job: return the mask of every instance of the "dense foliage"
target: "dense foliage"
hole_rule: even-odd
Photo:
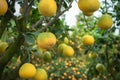
[[[85,7],[83,3],[87,4],[84,0],[80,0],[84,3],[75,0],[75,2],[83,4],[79,4],[80,12],[76,17],[77,21],[75,26],[68,26],[65,22],[65,17],[64,13],[68,11],[72,6],[73,0],[56,0],[50,3],[44,4],[45,2],[42,3],[43,5],[40,5],[39,0],[1,0],[0,3],[0,80],[24,80],[20,75],[21,74],[19,71],[21,67],[24,63],[30,63],[34,65],[37,70],[43,70],[44,75],[40,77],[35,79],[43,79],[48,77],[48,80],[119,80],[120,78],[120,21],[120,0],[100,0],[100,5],[96,0],[97,6],[96,8],[89,7]],[[102,23],[109,23],[109,28],[103,29],[99,27],[98,22],[100,21],[100,17],[105,14],[107,14],[111,17],[104,18]],[[16,10],[15,5],[20,5],[19,15],[15,15]],[[43,6],[45,5],[50,5],[54,4],[49,10],[48,13],[44,10],[49,7]],[[64,46],[60,47],[60,51],[58,48],[60,44],[65,44]],[[30,76],[25,74],[21,76],[29,77]],[[5,4],[3,11],[1,5]],[[44,32],[50,32],[54,34],[47,34]],[[32,80],[32,78],[28,78],[27,80]],[[33,71],[27,70],[29,73]],[[38,75],[42,73],[38,71]],[[7,8],[5,1],[7,1]],[[85,39],[82,38],[87,35]],[[117,30],[118,34],[115,34]],[[42,12],[44,13],[39,13]]]

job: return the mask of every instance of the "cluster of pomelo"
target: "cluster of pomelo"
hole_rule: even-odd
[[[55,45],[57,40],[55,35],[53,33],[49,32],[42,32],[44,33],[40,33],[38,36],[37,40],[36,41],[38,48],[47,49],[44,53],[43,52],[43,56],[44,60],[49,61],[51,57],[51,53],[48,51],[47,50],[49,50]],[[69,44],[68,46],[69,41],[67,37],[64,38],[64,43],[59,44],[58,47],[58,52],[62,54],[63,56],[70,57],[74,55],[74,50]],[[46,59],[49,58],[49,60]]]
[[[93,15],[93,13],[97,11],[99,9],[100,5],[100,4],[99,0],[79,0],[78,2],[78,6],[81,11],[82,11],[85,16],[89,16]],[[100,29],[105,30],[107,30],[111,28],[113,24],[113,21],[111,15],[110,15],[107,13],[103,14],[98,20],[97,25]],[[88,46],[93,45],[95,41],[93,36],[91,35],[86,34],[85,36],[84,34],[84,37],[82,39],[83,44]],[[103,72],[105,70],[105,66],[101,63],[96,64],[96,67],[95,67],[98,72]],[[90,53],[89,56],[90,58],[95,59],[97,56],[97,54],[95,53]]]
[[[64,56],[66,57],[70,57],[74,55],[74,50],[71,46],[64,43],[60,43],[62,44],[59,44],[58,48],[58,52]]]
[[[62,56],[67,57],[72,57],[74,54],[75,53],[73,48],[71,48],[73,47],[68,44],[69,43],[69,39],[66,37],[64,37],[64,40],[62,44],[61,42],[58,46],[58,51]]]
[[[46,51],[52,49],[52,48],[56,43],[57,40],[55,35],[53,33],[49,32],[42,32],[44,33],[40,33],[37,38],[36,42],[38,49],[45,49],[44,54],[43,52],[43,57],[44,61],[50,61],[51,57],[51,53],[48,51]],[[19,71],[19,74],[21,78],[34,78],[34,80],[47,80],[47,74],[45,70],[43,69],[36,69],[35,66],[30,63],[26,63],[22,65]],[[55,0],[40,0],[39,4],[38,5],[38,11],[44,16],[49,17],[55,15],[57,11],[57,5]],[[84,15],[89,16],[93,15],[93,13],[99,9],[100,5],[100,4],[99,0],[79,0],[78,2],[78,6],[83,13]],[[104,14],[99,18],[98,23],[98,27],[104,30],[110,29],[112,27],[113,21],[111,15],[110,15],[107,13]],[[58,48],[59,54],[60,52],[63,56],[70,57],[74,55],[74,49],[69,45],[68,44],[68,39],[66,38],[64,38],[64,43],[59,44]],[[95,41],[93,36],[89,35],[85,35],[82,39],[83,44],[87,46],[93,45]],[[0,16],[5,14],[6,13],[8,9],[8,5],[6,1],[7,0],[0,0]],[[0,53],[4,53],[4,52],[8,46],[9,45],[5,42],[0,42]],[[96,65],[96,70],[98,70],[100,72],[104,70],[104,65],[99,63],[99,64]],[[94,55],[90,55],[91,59],[92,58],[96,57]]]
[[[36,68],[33,64],[29,63],[25,63],[20,67],[19,72],[19,76],[24,79],[28,79],[39,80],[47,80],[48,78],[47,72],[43,69],[41,68],[37,68],[36,70]]]
[[[43,52],[42,57],[43,55],[43,60],[49,62],[51,59],[51,52],[48,50],[51,50],[54,45],[55,45],[57,40],[55,35],[53,33],[49,32],[41,32],[43,33],[39,33],[39,34],[36,41],[37,47],[40,51],[42,54]]]
[[[93,15],[93,13],[99,9],[100,5],[100,4],[99,0],[79,0],[78,2],[78,6],[81,11],[82,11],[84,15],[89,16]],[[112,17],[107,13],[104,14],[99,18],[98,23],[98,27],[101,29],[106,30],[111,28],[113,23]],[[88,45],[92,45],[94,42],[94,37],[91,35],[85,35],[83,38],[83,44]]]
[[[93,15],[93,13],[99,9],[100,5],[100,4],[99,0],[79,0],[78,2],[78,6],[81,11],[82,11],[84,15],[89,16]],[[98,27],[99,27],[104,30],[106,30],[112,27],[113,21],[111,16],[107,13],[106,13],[102,15],[98,21]]]
[[[42,54],[44,54],[42,56],[44,61],[49,62],[51,59],[51,55],[50,51],[47,50],[51,49],[56,43],[56,37],[53,33],[49,32],[41,32],[43,33],[39,33],[37,38],[36,41],[37,49],[39,50],[40,49],[44,50]],[[30,63],[25,63],[20,67],[19,71],[19,75],[21,78],[30,79],[31,78],[35,80],[47,80],[48,76],[46,71],[44,69],[40,68],[38,68],[36,69],[34,65]]]

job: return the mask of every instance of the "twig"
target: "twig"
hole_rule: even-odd
[[[35,0],[31,0],[29,5],[28,8],[31,7],[34,1]]]
[[[24,0],[23,11],[23,17],[26,17],[28,4],[28,0]]]
[[[31,26],[32,29],[36,27],[41,24],[42,24],[42,23],[44,20],[44,18],[41,18],[41,19],[37,21],[34,25]]]
[[[31,0],[29,6],[28,4],[27,10],[26,8],[27,14],[25,15],[31,15],[28,13],[30,13],[32,6],[32,5],[34,1],[35,0]]]
[[[43,27],[39,30],[38,31],[40,32],[46,29],[47,28],[55,21],[64,13],[69,10],[72,6],[73,0],[72,0],[68,7],[69,8],[67,8],[64,10],[56,14],[56,16],[51,20]]]
[[[89,27],[89,26],[84,14],[83,13],[85,23],[87,27],[88,29]],[[89,31],[87,29],[84,30]]]

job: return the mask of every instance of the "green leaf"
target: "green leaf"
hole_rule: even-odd
[[[35,43],[34,37],[30,35],[26,35],[28,34],[24,35],[25,37],[25,42],[29,45],[34,45]]]
[[[8,34],[7,27],[3,33],[2,38],[1,36],[1,41],[6,42],[8,38]]]

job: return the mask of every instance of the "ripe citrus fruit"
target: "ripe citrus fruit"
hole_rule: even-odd
[[[64,47],[67,46],[65,43],[60,43],[62,44],[59,44],[58,49],[58,53],[59,51],[62,55]]]
[[[47,62],[51,61],[51,57],[52,59],[51,54],[49,51],[45,51],[47,52],[44,52],[43,56],[43,60]]]
[[[30,78],[34,77],[36,73],[36,69],[34,65],[30,63],[25,63],[20,67],[19,72],[19,76],[22,78]]]
[[[37,44],[37,45],[39,48],[48,49],[55,45],[56,43],[56,37],[53,33],[49,32],[42,32],[44,33],[40,33],[37,38],[37,42],[36,40]]]
[[[93,12],[98,10],[100,6],[100,4],[99,0],[79,0],[78,3],[78,5],[79,9],[83,11],[84,12]]]
[[[99,63],[96,65],[96,70],[99,72],[101,72],[105,70],[105,66],[103,64]]]
[[[65,46],[63,50],[63,56],[70,57],[74,55],[74,49],[70,46]]]
[[[90,45],[94,44],[94,37],[90,35],[85,35],[82,39],[83,44],[86,45]]]
[[[40,1],[38,5],[38,9],[41,14],[48,17],[51,16],[52,16],[56,13],[57,9],[57,5],[55,1],[56,0],[40,0]]]
[[[104,30],[106,30],[112,27],[113,22],[112,17],[108,14],[107,13],[103,15],[99,18],[98,23],[98,27],[99,27]]]
[[[7,0],[0,0],[0,16],[5,14],[6,13],[8,9],[8,5],[6,1]]]
[[[6,42],[0,42],[0,53],[4,53],[6,50],[8,46],[8,43]]]
[[[46,71],[44,69],[38,68],[35,76],[34,75],[34,80],[48,80],[48,76]]]

